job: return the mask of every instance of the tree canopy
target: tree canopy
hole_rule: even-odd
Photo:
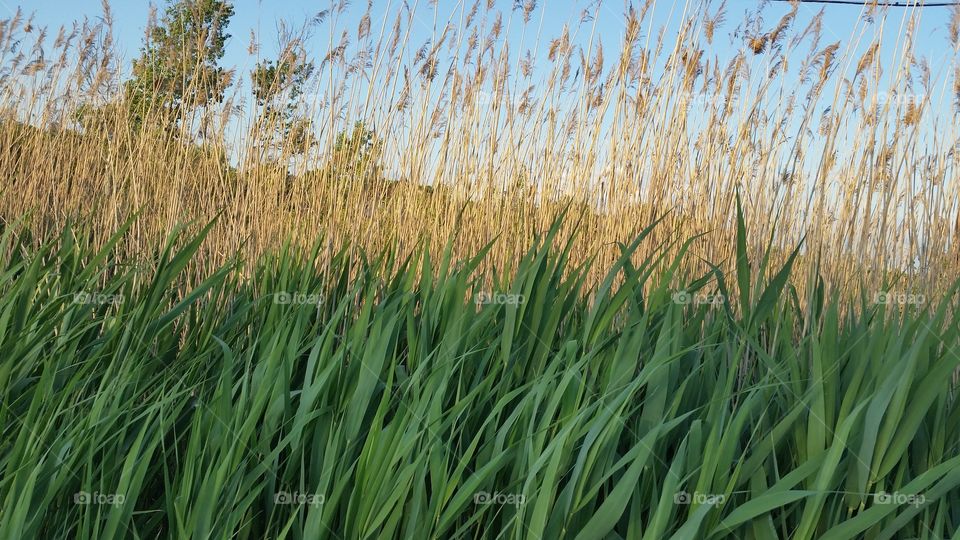
[[[231,36],[226,33],[226,28],[235,10],[227,0],[180,0],[169,5],[159,23],[151,24],[146,42],[138,59],[133,62],[132,78],[125,83],[125,101],[137,121],[141,123],[148,114],[158,113],[170,123],[178,123],[189,111],[213,102],[221,102],[231,81],[231,73],[217,64],[224,54],[226,40]]]

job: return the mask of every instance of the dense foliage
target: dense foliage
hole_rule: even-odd
[[[366,259],[341,251],[328,266],[314,267],[315,254],[286,249],[264,258],[247,277],[227,265],[186,291],[184,276],[203,236],[176,235],[148,267],[125,264],[111,256],[111,244],[94,253],[77,229],[32,249],[25,231],[9,225],[3,232],[0,271],[0,500],[0,536],[7,538],[798,538],[946,538],[960,527],[960,414],[952,376],[960,362],[952,292],[943,303],[893,309],[865,298],[859,309],[842,311],[811,275],[818,296],[803,306],[795,299],[787,267],[774,270],[740,252],[737,299],[726,297],[727,280],[719,273],[690,281],[677,273],[677,261],[652,258],[635,267],[627,257],[644,240],[645,230],[591,295],[581,288],[588,267],[570,265],[567,245],[548,235],[526,254],[514,276],[489,276],[497,286],[486,290],[476,268],[485,253],[460,263],[422,251],[392,272],[391,254]]]
[[[230,36],[225,30],[234,12],[232,4],[224,0],[182,0],[169,4],[160,22],[150,20],[148,35],[139,58],[132,63],[132,77],[124,83],[125,103],[139,126],[147,114],[165,111],[168,121],[180,121],[190,109],[222,101],[231,77],[230,72],[217,64],[224,54],[226,41]]]

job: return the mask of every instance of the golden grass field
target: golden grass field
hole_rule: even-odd
[[[544,23],[566,0],[376,0],[329,0],[307,23],[279,22],[277,56],[252,32],[248,46],[249,72],[225,64],[223,31],[267,3],[218,0],[170,0],[159,21],[151,14],[141,52],[131,63],[119,42],[130,21],[115,21],[108,5],[72,28],[44,28],[19,10],[0,27],[0,538],[402,539],[960,539],[960,18],[960,8],[886,8],[867,0],[855,20],[800,1],[584,0],[560,29]]]
[[[455,253],[467,254],[494,240],[488,264],[509,269],[563,208],[568,210],[563,236],[578,228],[573,261],[597,257],[600,269],[619,255],[618,245],[661,215],[665,222],[635,255],[642,260],[661,246],[701,235],[691,247],[693,272],[709,269],[697,260],[732,265],[735,195],[743,198],[752,253],[760,253],[770,241],[778,255],[805,241],[798,269],[819,265],[830,286],[860,281],[876,287],[896,275],[898,288],[937,290],[957,269],[959,63],[958,11],[946,22],[952,63],[935,65],[914,51],[915,34],[925,22],[923,9],[865,8],[858,26],[838,42],[824,28],[824,12],[794,3],[781,18],[768,15],[777,3],[763,2],[742,21],[729,20],[737,10],[717,2],[678,1],[671,7],[683,20],[675,33],[653,25],[652,11],[667,8],[647,1],[624,13],[619,50],[603,49],[591,6],[556,36],[540,35],[531,4],[505,13],[486,2],[459,3],[449,20],[439,20],[429,3],[372,26],[369,9],[356,27],[343,23],[345,4],[321,13],[314,27],[286,31],[282,49],[301,59],[307,33],[329,37],[326,50],[308,52],[318,63],[310,88],[295,104],[313,128],[297,137],[266,141],[271,121],[236,84],[222,103],[197,103],[179,111],[153,110],[137,126],[116,102],[123,67],[113,45],[111,14],[69,30],[39,29],[20,14],[0,26],[1,100],[5,111],[0,136],[0,218],[8,222],[26,218],[39,237],[72,219],[87,222],[102,240],[139,208],[143,212],[125,246],[131,254],[157,246],[175,224],[191,220],[200,223],[221,215],[198,260],[211,268],[238,252],[250,259],[287,239],[308,245],[323,235],[330,246],[321,259],[346,243],[374,251],[397,245],[404,254],[421,243],[438,249],[456,231]],[[425,43],[411,41],[413,17],[433,22],[433,37]],[[357,121],[373,130],[375,137],[348,137],[337,146],[337,134],[349,134]],[[713,49],[734,30],[733,53],[718,58]],[[177,130],[168,128],[171,113],[180,115]],[[250,54],[258,54],[257,36],[251,36]]]

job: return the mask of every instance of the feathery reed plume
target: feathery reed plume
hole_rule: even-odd
[[[951,13],[948,25],[948,39],[951,45],[956,49],[960,48],[960,4],[952,6],[950,11]]]
[[[880,43],[875,41],[861,57],[858,61],[854,76],[855,78],[867,71],[874,62]]]
[[[592,1],[552,34],[532,21],[542,3],[521,0],[501,10],[493,0],[455,4],[401,3],[395,15],[375,27],[371,1],[359,3],[356,14],[340,0],[303,22],[310,29],[324,24],[321,51],[307,49],[316,40],[290,39],[260,72],[259,84],[230,66],[203,65],[201,46],[160,48],[158,42],[170,22],[152,10],[143,46],[145,67],[136,71],[139,95],[131,91],[114,44],[109,14],[57,33],[53,54],[45,48],[46,31],[19,12],[0,24],[0,91],[4,96],[0,128],[0,218],[28,215],[39,231],[51,231],[70,218],[87,220],[106,236],[137,208],[149,209],[125,250],[133,258],[177,222],[221,215],[197,262],[211,267],[242,248],[251,258],[268,250],[281,237],[304,245],[322,229],[329,232],[332,251],[351,244],[374,252],[395,245],[400,253],[445,243],[456,226],[463,231],[451,248],[454,255],[470,253],[498,237],[490,251],[489,266],[509,270],[534,236],[564,208],[578,216],[589,237],[571,240],[570,260],[616,261],[619,243],[670,208],[663,229],[649,237],[653,245],[680,236],[708,235],[692,261],[733,261],[731,210],[740,191],[756,214],[744,226],[776,241],[774,259],[803,237],[810,244],[800,267],[820,264],[829,286],[851,278],[869,255],[878,266],[905,272],[904,287],[937,286],[956,266],[939,255],[952,252],[948,231],[956,211],[946,198],[957,190],[956,167],[944,167],[936,189],[914,181],[930,175],[926,163],[954,160],[943,132],[951,100],[960,111],[960,71],[955,60],[940,74],[918,59],[915,14],[876,9],[874,17],[907,17],[896,48],[864,26],[850,42],[822,43],[824,10],[808,14],[795,2],[770,25],[762,23],[767,1],[730,32],[736,51],[713,46],[727,23],[728,3],[692,3],[668,23],[653,15],[653,0],[625,6],[620,41],[604,29],[607,5]],[[960,10],[944,23],[956,48]],[[251,33],[247,54],[261,56],[260,36]],[[937,271],[910,273],[915,258]],[[207,37],[229,23],[221,19],[204,28]],[[710,267],[687,261],[684,271],[709,271]],[[924,99],[902,103],[923,85]],[[563,226],[558,236],[572,239],[572,226]],[[888,133],[910,132],[890,145]],[[765,219],[770,215],[786,216],[775,226]],[[903,66],[884,76],[879,66]],[[651,255],[641,246],[637,258]]]
[[[766,49],[769,41],[770,35],[768,34],[758,34],[760,35],[755,35],[748,38],[748,44],[749,48],[753,51],[753,53],[758,55],[763,53]]]
[[[715,30],[724,24],[726,16],[726,0],[723,0],[715,12],[711,17],[705,9],[704,16],[704,35],[708,45],[713,43]]]

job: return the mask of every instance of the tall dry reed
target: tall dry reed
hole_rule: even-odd
[[[421,242],[436,250],[457,230],[456,253],[471,253],[495,239],[488,263],[506,270],[562,209],[568,211],[563,236],[577,228],[573,260],[597,257],[601,269],[619,254],[618,244],[662,214],[665,221],[636,255],[645,258],[663,244],[703,235],[692,246],[691,271],[704,272],[707,260],[727,269],[734,265],[735,194],[743,198],[754,256],[772,242],[776,259],[804,240],[799,268],[817,265],[832,287],[860,281],[874,287],[897,275],[902,287],[935,290],[957,273],[958,150],[957,115],[960,104],[960,11],[951,14],[947,60],[934,66],[916,51],[916,33],[932,25],[923,9],[893,11],[869,6],[850,35],[833,42],[824,30],[827,13],[794,3],[783,17],[783,4],[763,3],[735,26],[724,2],[644,2],[625,10],[620,28],[600,27],[598,15],[610,5],[594,2],[554,37],[540,34],[545,7],[532,0],[503,11],[489,1],[459,2],[445,21],[431,2],[415,8],[388,0],[349,25],[347,2],[336,2],[301,30],[284,32],[281,50],[305,52],[316,61],[309,88],[293,104],[311,126],[299,136],[267,141],[275,127],[241,84],[234,83],[225,102],[151,111],[137,124],[122,105],[122,66],[113,39],[109,8],[98,23],[85,22],[52,38],[20,14],[0,24],[0,218],[8,222],[25,216],[40,237],[71,219],[83,220],[105,238],[138,209],[144,210],[123,248],[131,255],[155,248],[176,223],[220,217],[198,260],[211,267],[238,253],[251,258],[288,238],[303,244],[325,234],[329,243],[318,264],[348,242],[374,252],[392,245],[407,253]],[[671,10],[680,24],[658,27],[654,10]],[[425,20],[433,27],[428,40],[415,28]],[[617,51],[600,35],[622,35]],[[731,54],[717,54],[719,41],[733,42]],[[305,49],[325,35],[325,51]],[[893,42],[881,30],[899,24]],[[361,122],[360,138],[347,136]]]

